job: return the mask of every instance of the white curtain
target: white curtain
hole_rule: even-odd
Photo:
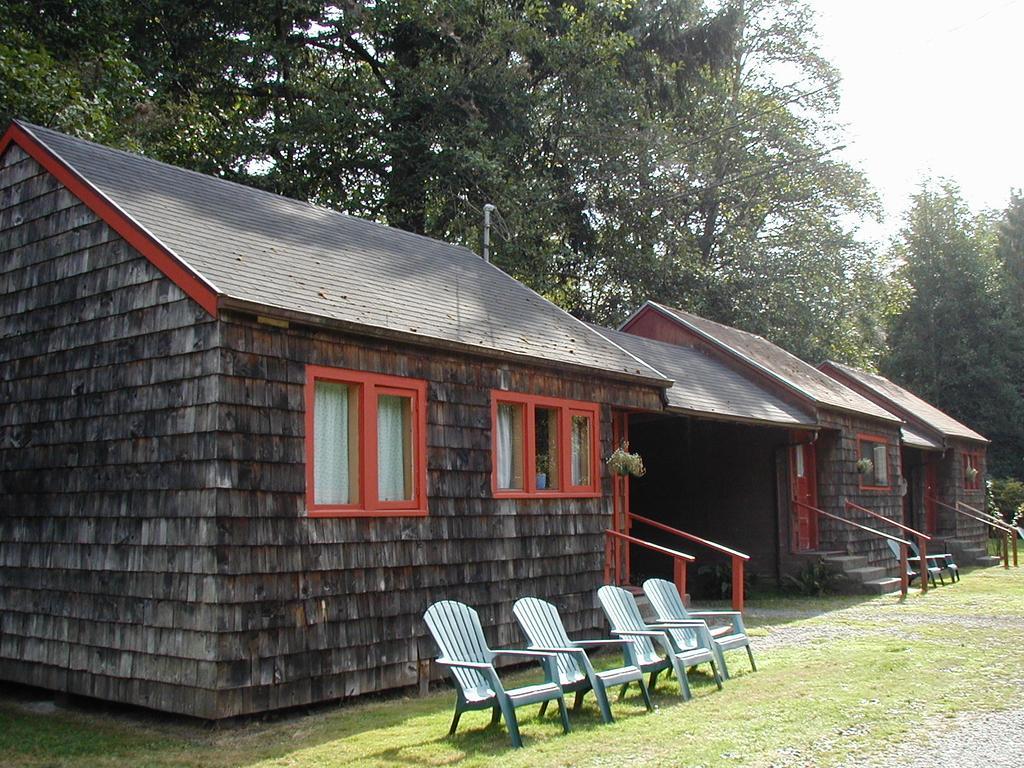
[[[318,504],[350,504],[349,389],[345,384],[317,381],[315,385],[314,412],[314,501]]]
[[[590,485],[590,450],[591,446],[590,429],[590,419],[584,416],[572,415],[572,422],[571,438],[572,446],[572,459],[571,464],[572,476],[571,481],[573,486],[581,486]]]
[[[392,501],[407,500],[411,498],[411,469],[410,398],[391,395],[381,395],[378,399],[377,437],[378,445],[378,496],[380,501]]]
[[[887,454],[885,444],[873,444],[873,465],[876,485],[888,485]]]
[[[514,428],[515,406],[505,403],[499,403],[498,408],[497,431],[497,487],[503,489],[512,489],[513,467],[513,434]]]

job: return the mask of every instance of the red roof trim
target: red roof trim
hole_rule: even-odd
[[[0,156],[4,153],[11,143],[15,143],[62,183],[70,191],[117,233],[213,317],[217,316],[218,294],[212,286],[188,267],[173,253],[81,176],[58,156],[15,121],[0,139]]]

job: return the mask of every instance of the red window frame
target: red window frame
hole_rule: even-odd
[[[982,456],[981,452],[975,451],[963,452],[962,464],[963,476],[963,488],[966,490],[980,490],[982,487],[981,483],[982,481],[981,462]],[[978,471],[973,480],[968,480],[967,473],[971,466]]]
[[[601,495],[599,462],[600,406],[595,403],[532,395],[501,390],[491,390],[492,458],[491,487],[494,498],[578,498],[597,497]],[[523,489],[500,489],[497,485],[497,461],[498,453],[497,438],[498,408],[500,402],[524,406]],[[537,407],[558,409],[558,488],[541,490],[536,488],[536,449],[534,431],[534,414]],[[591,421],[591,461],[590,484],[575,486],[571,484],[571,428],[573,415],[590,417]]]
[[[859,486],[860,490],[872,491],[891,491],[894,486],[892,481],[894,468],[890,458],[890,442],[885,438],[881,436],[869,434],[857,434],[857,460],[859,461],[862,455],[861,445],[865,442],[880,444],[885,445],[886,457],[886,473],[888,481],[886,485],[873,485],[874,477],[872,474],[872,483],[865,483],[865,475],[859,473]]]
[[[306,503],[308,517],[397,517],[424,516],[428,514],[426,484],[427,384],[422,380],[330,367],[309,365],[306,370],[305,405]],[[329,381],[349,385],[356,389],[359,420],[357,445],[359,498],[354,504],[318,504],[315,499],[314,434],[315,385],[317,381]],[[412,496],[410,500],[380,501],[378,495],[377,403],[379,395],[405,395],[411,398]]]

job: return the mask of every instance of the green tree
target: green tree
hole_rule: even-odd
[[[883,369],[893,379],[993,440],[988,469],[993,476],[1020,475],[1020,439],[1024,425],[1024,403],[1014,382],[1013,330],[1007,323],[1000,291],[1000,264],[995,255],[995,227],[991,217],[975,215],[969,209],[955,184],[947,181],[936,185],[925,183],[913,199],[894,252],[902,263],[899,276],[909,286],[910,298],[904,311],[896,317],[890,332],[890,352],[883,362]]]

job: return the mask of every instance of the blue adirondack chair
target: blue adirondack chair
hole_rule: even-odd
[[[747,651],[752,671],[757,671],[749,639],[743,622],[742,613],[731,611],[689,611],[684,604],[674,584],[664,579],[649,579],[642,584],[644,591],[651,603],[659,619],[659,624],[690,620],[702,620],[708,623],[708,628],[713,640],[717,659],[723,678],[728,680],[729,674],[724,655],[725,651],[743,648]],[[696,645],[696,640],[691,629],[671,629],[670,631],[678,643],[685,647]],[[712,622],[726,620],[727,624],[712,627]]]
[[[924,569],[933,587],[936,585],[936,578],[937,576],[944,586],[945,584],[940,567],[933,565],[925,564]],[[900,560],[900,547],[895,541],[887,540],[886,542],[898,564]],[[911,583],[920,576],[919,572],[912,569],[908,554],[908,562],[907,569],[908,583]]]
[[[530,649],[555,653],[559,684],[565,693],[575,692],[574,711],[582,706],[584,694],[589,690],[593,690],[603,721],[608,724],[613,721],[607,695],[607,688],[622,685],[624,690],[632,681],[639,683],[648,712],[654,709],[640,668],[628,663],[616,668],[595,672],[585,649],[613,645],[623,646],[624,655],[626,646],[631,644],[628,639],[570,640],[555,605],[537,598],[527,597],[517,601],[513,608],[513,613],[530,643]],[[541,709],[542,715],[548,704],[544,702]]]
[[[948,573],[953,583],[960,580],[958,567],[954,561],[953,555],[948,553],[927,554],[928,566],[939,568],[941,580],[941,573],[944,572]],[[920,563],[920,551],[917,545],[911,542],[908,547],[909,555],[908,562],[915,562]]]
[[[514,709],[526,705],[554,700],[558,700],[564,733],[571,730],[562,690],[557,682],[556,654],[536,651],[503,649],[490,649],[487,644],[477,612],[464,604],[454,601],[441,601],[430,606],[423,617],[442,654],[436,661],[441,665],[447,667],[456,685],[457,697],[454,716],[449,735],[454,735],[462,712],[492,708],[492,724],[504,717],[513,747],[523,746]],[[545,679],[543,683],[511,689],[504,689],[492,661],[500,655],[538,659],[545,670]]]
[[[691,697],[686,672],[686,668],[706,662],[711,666],[716,684],[720,690],[722,685],[716,662],[712,638],[704,621],[673,622],[672,627],[693,629],[699,640],[698,646],[690,648],[680,647],[669,632],[667,625],[651,626],[643,620],[633,594],[617,586],[605,585],[598,590],[599,600],[612,628],[612,634],[630,640],[632,645],[626,647],[628,657],[633,666],[637,666],[645,673],[650,673],[649,688],[654,689],[658,674],[664,670],[674,671],[679,682],[682,698],[688,701]],[[657,651],[660,647],[664,657]]]

